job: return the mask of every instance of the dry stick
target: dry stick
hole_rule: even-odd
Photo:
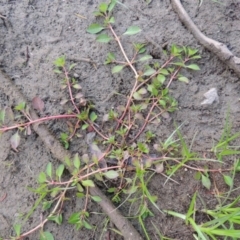
[[[6,17],[0,14],[0,18],[5,19],[6,19]]]
[[[209,38],[202,33],[193,22],[183,7],[180,1],[181,0],[171,0],[171,3],[174,10],[178,15],[181,21],[201,44],[210,51],[217,55],[220,59],[228,65],[228,67],[234,70],[238,77],[240,77],[240,58],[236,57],[227,47],[226,45],[210,38]]]
[[[111,202],[99,188],[96,186],[89,189],[91,195],[97,195],[103,200],[98,203],[102,208],[103,210],[108,216],[113,223],[121,232],[125,240],[138,240],[142,239],[140,235],[127,219],[123,217],[119,211],[115,210],[115,206]],[[42,125],[37,124],[33,124],[33,129],[39,136],[44,143],[46,147],[50,150],[54,157],[58,159],[62,164],[66,165],[65,160],[66,156],[70,158],[70,153],[64,149],[60,143],[51,135],[46,127]],[[26,102],[26,100],[23,96],[18,90],[15,85],[12,84],[11,80],[0,71],[0,92],[5,93],[9,98],[10,102],[14,102],[17,101],[17,103]],[[31,110],[30,112],[33,119],[37,119],[38,117],[35,111]],[[66,166],[70,172],[74,169]]]

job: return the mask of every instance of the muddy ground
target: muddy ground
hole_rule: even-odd
[[[118,105],[117,98],[108,98],[109,94],[116,91],[125,95],[130,92],[133,82],[133,75],[129,69],[113,76],[110,67],[103,65],[107,51],[116,52],[116,43],[104,44],[96,43],[95,36],[86,33],[86,28],[92,23],[96,21],[92,13],[101,1],[85,0],[76,1],[72,0],[25,0],[21,1],[5,0],[0,0],[0,14],[7,18],[0,18],[0,67],[30,102],[36,95],[45,101],[45,109],[41,116],[60,114],[67,111],[66,107],[59,105],[60,101],[67,96],[65,91],[60,88],[61,79],[53,71],[53,62],[57,57],[65,55],[69,62],[77,64],[73,74],[82,86],[84,95],[95,104],[100,117],[109,109]],[[172,44],[186,45],[199,49],[202,59],[198,61],[201,70],[197,72],[188,72],[189,84],[174,82],[171,88],[171,93],[179,101],[179,109],[155,128],[156,140],[165,140],[174,129],[174,121],[178,124],[184,123],[181,130],[189,143],[194,139],[193,150],[198,152],[202,156],[208,153],[214,143],[220,138],[224,124],[226,115],[229,110],[234,132],[239,131],[240,121],[240,110],[239,106],[240,90],[239,80],[231,70],[215,56],[201,46],[180,22],[169,1],[165,0],[154,0],[148,5],[142,0],[123,1],[126,7],[118,5],[114,12],[116,22],[115,29],[119,34],[124,33],[128,26],[135,25],[139,26],[143,31],[138,35],[123,39],[123,44],[127,52],[131,53],[131,42],[138,41],[146,42],[146,36],[153,41],[148,46],[148,53],[152,55],[154,59],[162,63],[162,50],[152,43],[168,47]],[[44,147],[41,140],[36,134],[22,137],[18,153],[10,148],[9,140],[14,131],[3,134],[0,140],[0,198],[6,193],[6,198],[0,202],[0,236],[7,239],[13,232],[12,224],[21,222],[21,216],[27,213],[33,205],[37,196],[27,190],[28,186],[36,187],[36,177],[40,171],[44,170],[49,161],[55,165],[59,164]],[[202,32],[214,39],[225,43],[235,55],[240,56],[240,0],[230,0],[221,5],[209,0],[204,0],[201,8],[197,8],[198,0],[182,1],[185,8]],[[194,172],[183,168],[173,178],[181,184],[169,181],[164,187],[165,177],[158,175],[154,176],[149,185],[149,191],[158,197],[157,205],[162,209],[169,209],[183,213],[187,211],[190,199],[197,189],[208,208],[214,208],[217,202],[212,192],[203,188],[200,183],[193,178]],[[96,227],[96,231],[82,230],[76,230],[66,222],[72,212],[80,210],[84,202],[73,197],[64,207],[64,218],[62,226],[58,226],[54,223],[47,223],[44,229],[50,231],[56,239],[109,239],[104,236],[100,237],[103,227],[103,215],[91,214],[90,221]],[[146,227],[152,239],[159,239],[152,223],[154,223],[162,234],[173,239],[193,239],[191,228],[186,227],[183,221],[162,214],[150,207],[156,216],[146,219]],[[217,88],[219,96],[219,103],[215,103],[209,106],[200,106],[204,93],[213,87]],[[70,152],[86,153],[87,146],[84,137],[73,140],[70,146]],[[64,121],[53,121],[47,125],[51,132],[58,138],[61,132],[67,129]],[[40,222],[42,213],[39,208],[24,225],[23,230],[29,230]],[[226,191],[227,187],[221,180],[220,174],[216,174],[210,178],[215,181],[219,191]],[[0,107],[13,106],[15,102],[9,102],[7,96],[1,91],[0,98]],[[94,203],[90,203],[89,212],[101,212],[100,207]],[[134,225],[144,237],[143,232],[138,223],[134,221]],[[127,207],[123,207],[119,210],[125,215],[129,212]],[[32,234],[27,239],[38,239],[38,234]],[[82,61],[82,57],[90,59],[95,63]],[[212,163],[208,163],[209,168],[217,167]],[[229,159],[226,166],[231,165],[233,159]],[[26,64],[28,48],[30,58]],[[234,187],[239,185],[238,175]],[[77,16],[77,14],[83,15],[86,19]]]

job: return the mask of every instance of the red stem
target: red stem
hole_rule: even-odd
[[[122,53],[128,64],[134,73],[135,74],[135,78],[137,79],[139,75],[138,74],[135,68],[133,67],[132,62],[133,61],[130,61],[126,54],[120,41],[118,36],[116,34],[111,25],[109,23],[109,29],[110,29],[118,44]]]
[[[66,118],[77,118],[77,115],[75,114],[68,114],[64,115],[58,115],[46,117],[41,118],[34,120],[32,120],[26,123],[18,124],[13,126],[0,128],[0,132],[5,132],[5,131],[21,127],[29,126],[29,125],[45,121],[57,119]]]
[[[181,70],[182,66],[179,66],[178,68],[171,77],[167,86],[168,89],[170,85],[176,76],[179,72]],[[189,62],[189,58],[188,58],[184,60],[184,65],[188,60]]]
[[[149,121],[148,120],[154,108],[158,103],[158,99],[156,102],[155,101],[149,111],[145,121],[142,127],[135,137],[130,141],[130,143],[134,142],[139,136],[143,131],[144,130],[146,126]]]
[[[69,80],[68,73],[65,67],[63,66],[64,73],[67,81],[68,91],[69,91],[70,99],[72,103],[78,114],[80,114],[80,112],[76,105],[74,101],[73,94],[72,96],[71,84]]]

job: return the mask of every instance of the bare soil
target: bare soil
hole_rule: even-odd
[[[83,92],[87,99],[93,102],[100,116],[120,104],[119,98],[109,97],[113,91],[126,95],[131,91],[134,78],[130,70],[123,71],[119,74],[111,75],[111,67],[103,65],[107,52],[116,52],[116,43],[104,44],[96,43],[94,35],[86,33],[86,29],[91,23],[96,22],[93,12],[102,1],[87,0],[83,1],[65,0],[26,0],[22,1],[0,0],[0,14],[7,18],[0,18],[0,68],[12,81],[30,102],[36,95],[45,101],[45,109],[41,116],[60,114],[66,112],[67,108],[59,104],[61,100],[67,97],[66,92],[61,89],[61,80],[53,71],[53,62],[57,57],[65,55],[68,61],[77,64],[73,74],[83,88]],[[179,125],[184,122],[181,131],[189,144],[194,138],[193,149],[201,156],[211,157],[208,153],[214,143],[220,138],[224,125],[227,112],[229,111],[234,133],[238,132],[240,124],[240,110],[239,105],[240,89],[239,80],[236,75],[214,56],[203,48],[185,28],[180,22],[169,1],[165,0],[154,0],[148,5],[142,0],[123,1],[127,8],[118,4],[114,13],[116,22],[115,27],[116,32],[120,34],[124,32],[128,26],[135,25],[139,26],[142,30],[141,34],[135,36],[123,38],[123,46],[130,55],[132,51],[132,41],[149,42],[147,52],[153,56],[154,60],[162,63],[162,48],[169,48],[173,43],[198,48],[203,58],[198,62],[201,71],[186,73],[190,80],[189,84],[174,82],[171,88],[171,94],[179,101],[179,110],[174,113],[167,119],[163,119],[160,125],[155,127],[156,141],[164,141],[175,129],[174,122]],[[50,160],[57,167],[58,163],[44,147],[38,136],[34,133],[29,136],[22,136],[19,152],[12,150],[8,141],[14,132],[13,130],[2,135],[0,139],[0,198],[6,193],[6,198],[0,202],[0,237],[7,238],[14,233],[12,225],[21,222],[21,216],[29,211],[35,203],[37,196],[29,191],[26,187],[35,187],[37,175],[44,169]],[[201,31],[208,36],[226,44],[233,53],[240,57],[240,0],[230,0],[221,5],[209,0],[204,0],[201,8],[197,8],[198,0],[188,0],[183,2],[184,7]],[[209,191],[202,187],[200,182],[193,178],[195,172],[182,168],[177,173],[174,178],[179,184],[170,181],[164,186],[166,178],[160,175],[155,175],[149,184],[149,191],[154,195],[158,196],[157,206],[161,209],[168,209],[186,214],[193,193],[197,190],[208,208],[215,208],[217,202],[212,192],[214,187]],[[50,231],[56,239],[109,239],[101,236],[104,223],[103,215],[91,214],[90,221],[96,227],[96,231],[76,230],[66,222],[70,214],[81,209],[84,203],[81,199],[75,199],[74,194],[69,193],[70,200],[65,204],[63,225],[59,226],[52,222],[47,223],[44,229]],[[147,218],[146,227],[152,239],[158,239],[157,233],[152,224],[153,222],[162,234],[173,239],[193,239],[191,227],[186,227],[183,221],[160,213],[151,207],[156,216]],[[209,106],[199,105],[204,99],[203,94],[213,87],[217,89],[220,101]],[[74,153],[84,154],[87,150],[87,145],[83,136],[71,142],[70,151]],[[24,224],[23,231],[29,230],[41,222],[42,211],[38,209]],[[67,127],[65,121],[53,121],[47,125],[53,134],[58,139],[61,132],[65,131]],[[223,183],[221,174],[212,174],[211,179],[219,191],[227,191],[227,186]],[[9,106],[14,106],[15,102],[10,102],[5,94],[1,91],[0,98],[0,107]],[[94,203],[90,203],[88,212],[101,212],[100,207]],[[128,208],[126,204],[120,209],[124,215],[128,215]],[[136,228],[144,238],[144,232],[137,223],[133,222]],[[27,239],[39,239],[38,234],[32,234]],[[231,166],[233,159],[227,159],[225,167]],[[208,163],[208,168],[216,168],[215,163]],[[236,177],[235,187],[239,186],[239,176]],[[83,58],[91,59],[91,62],[82,61]],[[199,219],[200,223],[205,217],[200,215]],[[112,240],[120,238],[112,235]],[[201,210],[201,201],[198,206]],[[79,15],[86,17],[82,19]]]

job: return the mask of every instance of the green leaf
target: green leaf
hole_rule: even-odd
[[[96,202],[101,202],[103,200],[98,196],[91,196],[92,199]]]
[[[58,195],[61,190],[59,187],[55,187],[57,188],[53,188],[51,191],[51,194],[50,194],[52,198],[54,198]]]
[[[82,161],[86,164],[90,163],[89,162],[89,158],[88,154],[83,154],[82,157]]]
[[[145,143],[139,142],[137,143],[138,149],[139,150],[144,153],[148,154],[149,153],[149,149],[147,145]]]
[[[197,192],[195,192],[193,196],[188,210],[186,216],[186,224],[188,225],[189,218],[194,214],[195,210],[195,206],[196,202]]]
[[[83,192],[84,190],[81,184],[77,183],[76,187],[77,185],[77,189],[79,192]]]
[[[233,180],[230,176],[224,175],[223,175],[225,183],[230,187],[234,186],[233,185]]]
[[[38,181],[39,183],[43,183],[46,182],[46,174],[44,172],[40,172],[39,176],[38,177]]]
[[[104,17],[104,14],[98,11],[94,11],[93,14],[95,14],[93,15],[97,17],[100,16]]]
[[[146,55],[142,57],[137,61],[145,61],[153,58],[152,57],[151,55]]]
[[[107,191],[108,193],[112,193],[116,192],[116,188],[114,187],[110,188],[109,187]]]
[[[196,55],[196,56],[191,57],[191,59],[201,59],[201,56],[200,55]]]
[[[177,56],[181,53],[181,49],[179,48],[174,44],[173,44],[171,48],[171,53],[173,56]]]
[[[173,65],[182,67],[186,67],[184,63],[182,62],[175,62],[171,64]]]
[[[196,64],[191,64],[187,66],[186,67],[193,70],[200,70],[199,66]]]
[[[22,109],[23,111],[26,105],[26,104],[27,103],[23,102],[21,103],[16,106],[15,105],[15,110],[21,111]]]
[[[209,190],[210,190],[211,184],[210,179],[203,174],[202,175],[202,182],[203,186],[207,188]]]
[[[189,83],[189,79],[187,77],[181,76],[182,77],[178,77],[178,80],[182,82]]]
[[[153,96],[156,96],[154,97],[158,96],[159,92],[158,91],[154,86],[152,89],[152,92],[151,92]]]
[[[21,225],[19,224],[17,224],[13,226],[16,234],[18,238],[20,236],[21,232]]]
[[[146,51],[146,47],[143,47],[139,49],[138,53],[141,54],[145,52]]]
[[[73,224],[79,223],[78,222],[80,219],[80,214],[78,211],[77,213],[73,213],[70,217],[69,216],[68,223]]]
[[[220,156],[224,156],[233,155],[240,154],[240,151],[235,150],[231,149],[226,149],[222,150],[219,154]]]
[[[90,115],[90,119],[93,123],[97,118],[97,114],[95,112],[91,112]]]
[[[155,87],[155,86],[151,84],[150,86],[149,84],[147,89],[153,96],[157,96],[158,95],[158,91]]]
[[[52,164],[50,161],[47,165],[46,170],[47,175],[51,178],[52,178]]]
[[[48,220],[54,221],[55,222],[59,225],[61,225],[62,221],[62,214],[59,214],[55,215],[48,217]]]
[[[108,9],[108,4],[106,3],[101,3],[99,6],[99,11],[103,13],[107,13],[106,12]]]
[[[82,198],[85,197],[85,194],[81,192],[77,192],[76,195],[78,198]]]
[[[114,66],[112,69],[112,73],[114,73],[112,74],[120,72],[124,67],[123,65],[116,65],[118,66]]]
[[[59,165],[59,166],[56,170],[56,176],[60,177],[58,178],[60,179],[63,173],[64,169],[65,168],[63,164]]]
[[[166,107],[166,102],[163,100],[159,100],[159,104],[164,107]]]
[[[161,93],[162,93],[162,96],[166,96],[169,92],[169,90],[170,89],[166,88],[164,89],[163,89]]]
[[[55,221],[57,224],[61,225],[62,221],[62,214],[57,214]]]
[[[79,170],[81,163],[80,164],[80,159],[78,154],[77,152],[74,156],[73,163],[76,169]]]
[[[141,94],[140,94],[137,92],[136,91],[133,95],[133,98],[136,100],[142,100],[142,98]]]
[[[95,34],[103,30],[104,29],[101,25],[94,23],[95,24],[91,24],[87,29],[87,32],[93,34]]]
[[[236,162],[235,166],[234,167],[235,171],[238,172],[240,171],[240,160],[239,158]]]
[[[138,189],[138,186],[132,186],[128,189],[125,189],[122,191],[126,194],[131,194],[135,193]]]
[[[81,85],[79,84],[75,84],[74,83],[73,88],[78,89],[82,89]]]
[[[107,43],[112,39],[106,34],[100,34],[96,39],[96,41],[103,43]]]
[[[5,110],[6,109],[0,111],[0,122],[4,123],[5,117]]]
[[[54,69],[54,72],[58,74],[61,74],[63,72],[58,69]]]
[[[85,219],[83,222],[84,227],[87,229],[91,230],[92,228],[92,227]]]
[[[133,35],[138,33],[142,30],[137,26],[130,26],[124,34],[125,35]]]
[[[147,92],[146,88],[142,88],[138,90],[138,93],[142,95],[146,94]]]
[[[108,23],[115,23],[115,18],[113,16],[109,19]]]
[[[119,175],[119,173],[118,172],[113,170],[109,170],[109,171],[103,173],[104,176],[110,179],[114,179],[118,177]]]
[[[81,129],[84,130],[88,128],[89,126],[89,124],[83,124]]]
[[[93,181],[91,180],[85,180],[81,181],[81,184],[86,187],[94,187],[95,186]]]
[[[15,150],[17,150],[18,145],[19,146],[21,138],[19,134],[18,135],[18,131],[13,135],[11,136],[10,141],[11,147]]]
[[[45,211],[51,207],[52,205],[52,201],[43,201],[42,205],[42,209]]]
[[[63,67],[65,64],[65,56],[63,56],[58,58],[52,63],[57,67]]]
[[[167,210],[164,210],[164,212],[175,217],[181,218],[182,220],[186,220],[186,215],[172,211],[168,210],[170,211]]]
[[[114,54],[110,52],[110,53],[107,54],[107,58],[104,63],[104,64],[108,64],[113,62],[115,59],[115,55]]]
[[[160,74],[158,74],[157,79],[161,84],[163,84],[166,78],[164,75]]]
[[[72,164],[70,158],[68,156],[64,158],[64,160],[67,166],[70,167]]]
[[[46,231],[45,232],[41,232],[40,235],[40,240],[54,240],[54,238],[52,234],[50,232]]]
[[[200,180],[201,178],[201,172],[196,172],[194,175],[194,179],[196,180]]]
[[[74,63],[70,65],[69,70],[71,70],[78,64]]]
[[[168,70],[164,69],[161,69],[159,73],[165,75],[169,75],[169,74]]]
[[[199,51],[196,49],[187,48],[188,52],[188,56],[190,57],[194,55]]]
[[[111,12],[114,8],[117,2],[117,0],[111,0],[111,1],[108,7],[108,11]]]
[[[153,68],[148,68],[144,73],[143,75],[146,76],[150,76],[156,72]]]

